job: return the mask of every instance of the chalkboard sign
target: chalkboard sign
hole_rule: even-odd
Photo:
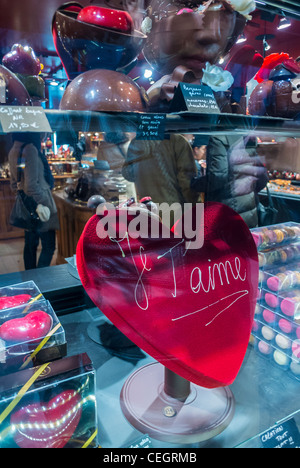
[[[203,113],[220,114],[220,109],[215,98],[213,90],[209,87],[205,85],[199,85],[184,83],[180,83],[176,89],[170,108],[170,112],[174,112],[185,111],[197,113]]]
[[[138,121],[136,140],[164,140],[165,128],[165,122],[166,118],[165,114],[141,114],[139,117],[139,123]]]
[[[3,133],[20,132],[52,132],[52,130],[48,120],[42,107],[34,106],[0,106],[0,121]]]
[[[140,448],[148,448],[152,447],[152,442],[150,438],[146,433],[145,435],[144,435],[136,440],[130,444],[129,448],[135,448],[133,449]]]
[[[294,419],[291,419],[281,424],[279,424],[271,428],[260,436],[261,441],[264,448],[300,448],[300,435],[296,423]]]

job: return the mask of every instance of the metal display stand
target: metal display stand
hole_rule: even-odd
[[[120,400],[122,412],[130,424],[140,431],[158,440],[174,443],[190,444],[207,440],[223,432],[230,423],[234,415],[235,403],[231,390],[227,387],[223,387],[215,389],[207,389],[193,384],[156,362],[144,366],[135,371],[126,381],[121,391]]]

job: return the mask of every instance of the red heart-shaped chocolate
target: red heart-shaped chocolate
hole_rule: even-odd
[[[14,431],[14,439],[17,445],[21,448],[63,448],[72,436],[80,420],[82,411],[80,403],[81,399],[80,395],[74,390],[66,390],[53,398],[47,403],[35,403],[24,406],[11,415],[10,421]]]
[[[27,303],[31,298],[31,296],[27,294],[23,294],[19,295],[11,296],[6,296],[0,297],[0,310],[11,308]]]
[[[50,330],[52,326],[52,317],[47,313],[41,310],[37,310],[29,313],[23,317],[21,317],[9,320],[3,323],[0,328],[0,338],[7,342],[12,343],[19,343],[39,340],[47,335]]]
[[[93,216],[86,225],[77,247],[77,267],[83,286],[95,304],[128,338],[155,359],[185,379],[207,388],[212,388],[232,384],[243,362],[250,337],[258,290],[258,254],[251,232],[240,216],[230,208],[218,203],[206,203],[204,213],[204,243],[202,248],[194,249],[189,248],[189,239],[173,235],[181,224],[175,226],[167,239],[160,221],[146,215],[150,234],[147,238],[134,238],[128,234],[119,239],[109,237],[103,238],[103,226],[114,213]],[[128,228],[135,217],[128,214]],[[160,227],[160,236],[150,237],[153,231],[157,232]]]

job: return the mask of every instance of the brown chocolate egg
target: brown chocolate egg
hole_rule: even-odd
[[[263,82],[256,86],[250,97],[248,105],[250,115],[262,116],[266,115],[270,106],[272,95],[273,86],[274,82],[269,80]]]
[[[4,66],[0,64],[0,75],[1,81],[5,81],[6,89],[6,102],[0,105],[11,105],[32,106],[31,99],[28,92],[23,84],[14,73],[13,73]]]
[[[102,69],[95,69],[83,73],[74,79],[67,87],[60,103],[60,110],[75,110],[82,111],[86,110],[93,111],[112,111],[125,112],[129,111],[142,112],[146,111],[146,104],[144,100],[142,91],[138,85],[129,77],[121,73],[110,70]]]
[[[252,115],[257,115],[262,116],[267,115],[273,117],[289,118],[292,119],[300,114],[300,80],[297,78],[293,80],[284,80],[276,81],[268,80],[261,83],[255,88],[250,97],[249,102],[249,113]]]

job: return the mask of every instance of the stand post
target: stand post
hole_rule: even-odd
[[[191,390],[191,386],[190,382],[178,375],[172,371],[165,367],[164,376],[164,390],[167,395],[171,397],[180,401],[185,401],[190,394]]]

